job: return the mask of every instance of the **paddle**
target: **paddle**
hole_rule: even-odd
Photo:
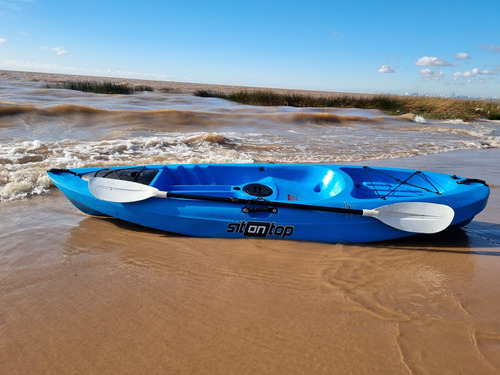
[[[387,225],[399,230],[416,233],[435,233],[443,230],[449,226],[453,219],[455,213],[451,207],[441,204],[421,202],[407,202],[391,204],[372,209],[353,209],[272,201],[257,199],[250,200],[233,197],[223,197],[198,195],[161,191],[156,188],[134,182],[98,177],[94,177],[89,182],[89,190],[98,199],[112,202],[127,203],[141,201],[152,197],[165,198],[176,198],[234,203],[235,204],[243,204],[321,211],[360,215],[375,218]]]

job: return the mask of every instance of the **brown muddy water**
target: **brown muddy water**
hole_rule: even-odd
[[[385,116],[371,111],[245,107],[217,100],[153,93],[128,97],[105,96],[41,89],[38,82],[0,81],[0,110],[17,109],[0,116],[0,374],[478,374],[500,373],[500,189],[498,122],[464,123],[414,122]],[[150,230],[116,220],[90,217],[79,212],[47,181],[44,170],[54,167],[155,163],[159,162],[276,162],[323,161],[414,168],[485,179],[493,191],[487,209],[465,228],[432,235],[366,245],[343,245],[255,239],[236,240],[192,238]]]

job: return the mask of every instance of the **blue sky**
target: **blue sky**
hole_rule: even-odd
[[[250,1],[230,0],[176,0],[88,0],[82,1],[60,0],[0,0],[0,69],[33,71],[250,86],[353,92],[368,92],[401,94],[417,92],[435,95],[459,95],[500,97],[500,2],[496,0],[476,2],[460,0],[388,0],[381,2],[371,0],[289,1],[257,0]]]

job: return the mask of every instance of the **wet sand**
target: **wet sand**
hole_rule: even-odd
[[[54,188],[50,194],[1,203],[0,211],[0,366],[2,374],[394,374],[498,374],[500,369],[500,173],[497,166],[500,149],[455,152],[401,159],[366,162],[362,164],[428,169],[487,180],[493,192],[487,207],[467,228],[434,235],[368,245],[342,245],[270,240],[232,240],[191,238],[149,230],[111,219],[93,218],[80,213]]]

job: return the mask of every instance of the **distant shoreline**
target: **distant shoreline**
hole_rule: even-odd
[[[40,81],[54,83],[70,80],[101,81],[106,81],[116,83],[135,85],[147,85],[152,87],[156,90],[168,88],[170,93],[185,94],[192,94],[197,91],[202,90],[219,91],[227,93],[231,93],[237,91],[271,91],[278,94],[293,94],[323,97],[340,96],[366,97],[367,98],[375,96],[380,94],[358,93],[327,91],[276,88],[262,87],[210,84],[184,82],[151,80],[124,78],[97,76],[75,75],[58,73],[48,73],[5,70],[0,70],[0,77],[4,77],[15,80],[34,81]]]

